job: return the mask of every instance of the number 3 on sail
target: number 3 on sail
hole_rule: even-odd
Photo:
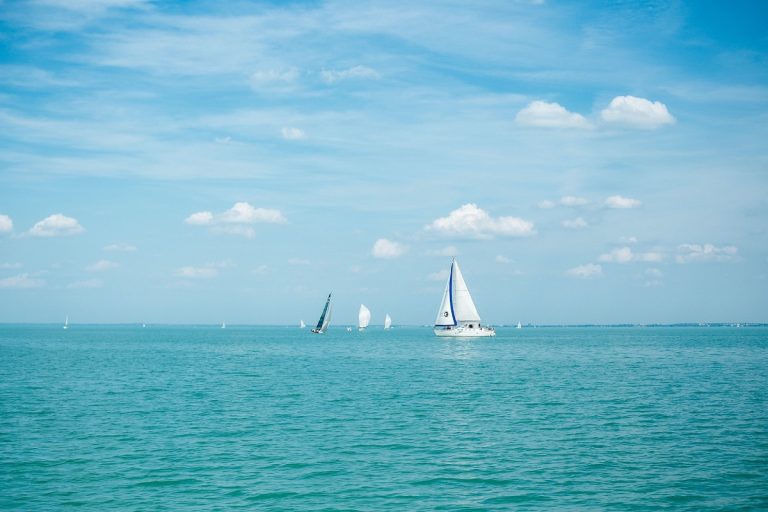
[[[479,314],[472,299],[457,262],[453,259],[441,306],[435,323],[434,332],[438,337],[480,337],[495,336],[495,330],[490,327],[481,325]]]

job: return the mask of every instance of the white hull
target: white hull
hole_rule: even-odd
[[[437,337],[460,337],[464,338],[473,337],[490,337],[496,335],[495,330],[492,328],[475,324],[464,324],[454,327],[435,327],[434,332]]]

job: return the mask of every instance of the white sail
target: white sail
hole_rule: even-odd
[[[518,322],[516,327],[517,329],[521,329],[522,327],[522,326],[521,322]]]
[[[321,332],[325,332],[327,329],[329,324],[330,324],[332,312],[332,303],[331,305],[329,301],[327,313],[321,328]]]
[[[384,329],[390,329],[391,327],[392,322],[391,318],[389,314],[386,314],[385,320],[384,323]]]
[[[365,305],[361,304],[358,317],[359,322],[358,323],[358,327],[360,330],[365,329],[369,325],[371,317],[370,311]]]
[[[453,264],[451,267],[451,272],[448,279],[439,311],[435,323],[436,326],[451,326],[456,325],[456,321],[452,304],[451,294],[453,271]]]
[[[470,294],[459,267],[458,263],[454,260],[452,264],[453,284],[453,308],[455,317],[458,322],[480,322],[480,317]]]
[[[63,326],[63,329],[68,329],[68,314],[65,319],[65,322]]]
[[[224,322],[222,322],[221,327],[222,329],[226,329],[226,323]]]
[[[304,321],[302,320],[304,319],[300,320],[300,328],[303,329],[307,326],[306,325]]]

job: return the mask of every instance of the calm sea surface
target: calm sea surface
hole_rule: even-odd
[[[0,508],[24,510],[439,510],[580,509],[643,510],[768,510],[768,328],[501,328],[496,339],[448,340],[435,338],[429,328],[372,329],[362,334],[333,327],[324,337],[289,327],[186,327],[86,326],[0,326]]]

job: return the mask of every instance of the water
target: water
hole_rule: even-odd
[[[57,326],[0,326],[0,508],[24,510],[409,510],[607,509],[616,510],[768,510],[768,328],[575,328],[501,329],[496,339],[462,340],[436,339],[427,328],[372,329],[363,334],[332,328],[324,337],[289,327],[121,327],[73,325],[66,331]]]

